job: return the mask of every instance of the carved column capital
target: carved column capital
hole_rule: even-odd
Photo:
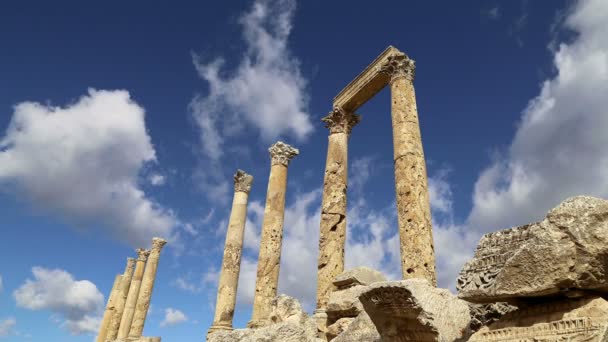
[[[238,169],[234,176],[234,180],[235,192],[242,192],[249,193],[250,191],[253,180],[253,176],[249,175],[245,171]]]
[[[341,107],[334,107],[334,109],[326,116],[321,119],[325,124],[325,127],[330,130],[330,134],[339,133],[345,133],[350,135],[352,128],[360,122],[361,116],[357,114],[343,110]]]
[[[390,81],[391,83],[398,78],[403,77],[410,81],[413,81],[415,76],[415,61],[411,59],[404,53],[400,53],[388,57],[388,61],[380,67],[380,72],[389,75],[391,79]]]
[[[271,157],[271,164],[273,165],[280,164],[286,166],[288,166],[291,159],[292,159],[299,154],[299,150],[279,140],[278,142],[274,144],[269,148],[269,152]]]
[[[154,237],[152,240],[152,246],[151,250],[160,252],[160,251],[167,242],[167,241],[163,239],[158,237]]]
[[[147,250],[142,248],[138,248],[136,251],[138,255],[137,261],[141,261],[146,262],[148,257],[150,253],[150,250]]]

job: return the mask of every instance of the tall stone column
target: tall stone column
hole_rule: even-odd
[[[287,180],[287,168],[291,159],[299,154],[299,150],[280,141],[268,148],[271,158],[271,167],[264,216],[263,220],[254,299],[252,318],[247,327],[255,328],[266,325],[270,314],[271,302],[276,296],[278,283],[283,232],[285,199]]]
[[[138,297],[134,315],[129,333],[129,338],[140,338],[142,335],[149,307],[157,271],[161,249],[168,242],[161,238],[156,237],[152,239],[152,246],[144,274],[142,280],[141,286]]]
[[[135,311],[145,267],[147,259],[150,254],[150,250],[141,249],[137,249],[138,258],[137,259],[134,272],[125,303],[125,307],[121,319],[117,336],[117,340],[121,341],[125,341],[128,336]]]
[[[360,120],[360,116],[335,107],[327,116],[322,119],[329,131],[327,158],[324,179],[320,229],[317,288],[317,314],[322,314],[325,310],[329,296],[334,287],[332,283],[336,276],[344,271],[344,249],[346,237],[347,187],[348,155],[348,140],[351,130]]]
[[[115,301],[115,309],[109,326],[107,335],[106,340],[112,341],[116,339],[120,325],[121,320],[124,310],[126,301],[134,272],[135,262],[135,258],[127,258],[127,264],[125,268],[119,288],[118,294]]]
[[[105,342],[107,336],[108,330],[109,325],[113,316],[115,309],[115,302],[118,295],[121,279],[122,281],[122,275],[116,275],[110,294],[109,294],[107,303],[102,320],[96,342]]]
[[[248,198],[249,193],[253,179],[253,177],[239,169],[234,176],[234,185],[235,189],[229,223],[226,235],[226,239],[222,265],[219,281],[214,320],[209,333],[219,330],[232,330],[232,324],[234,313],[240,268],[246,219]]]
[[[415,278],[424,278],[436,286],[435,260],[429,197],[428,191],[426,167],[423,150],[413,83],[415,68],[414,61],[404,54],[398,54],[390,57],[381,70],[390,76],[391,99],[391,111],[393,132],[395,177],[402,269],[404,279]]]

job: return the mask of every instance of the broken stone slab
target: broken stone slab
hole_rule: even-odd
[[[330,340],[333,342],[380,342],[381,338],[374,324],[366,312],[362,311],[356,318],[344,318],[344,320],[352,320],[347,327],[340,327],[344,330],[333,339]]]
[[[546,341],[599,342],[608,340],[608,302],[600,297],[582,297],[584,298],[552,300],[548,302],[534,304],[514,311],[507,314],[497,321],[482,328],[471,336],[469,342],[516,341]]]
[[[327,329],[326,336],[328,337],[328,341],[333,339],[337,336],[344,332],[355,319],[356,318],[350,317],[346,317],[338,319],[335,323],[334,323],[328,326]]]
[[[328,321],[331,322],[335,321],[340,318],[347,317],[356,317],[359,313],[363,311],[363,307],[358,297],[367,290],[367,286],[356,285],[349,288],[332,292],[330,296],[326,311],[328,316]]]
[[[344,272],[339,275],[334,279],[333,283],[338,289],[342,289],[357,285],[361,285],[366,286],[376,282],[385,281],[387,280],[385,276],[380,272],[370,268],[362,266]]]
[[[462,341],[469,335],[468,327],[471,319],[468,304],[464,301],[451,294],[449,290],[436,288],[424,279],[407,279],[409,280],[381,282],[370,285],[367,290],[359,298],[366,312],[373,322],[383,342],[420,341]]]
[[[543,221],[483,235],[476,250],[474,258],[463,267],[457,281],[458,296],[468,301],[481,303],[502,301],[517,303],[526,298],[548,296],[577,296],[583,291],[608,292],[608,201],[588,196],[576,196],[568,199],[549,212]]]
[[[271,303],[272,308],[270,318],[271,323],[277,323],[288,322],[301,325],[305,323],[309,318],[302,308],[302,307],[298,300],[292,297],[282,294],[275,298]]]

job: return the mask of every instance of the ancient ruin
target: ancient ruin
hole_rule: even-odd
[[[285,197],[287,185],[287,169],[291,160],[299,154],[299,150],[280,141],[270,147],[271,166],[262,229],[255,290],[252,317],[248,327],[259,327],[268,324],[272,302],[277,295],[284,219]]]
[[[241,170],[238,170],[234,176],[234,195],[231,213],[227,231],[224,253],[219,281],[214,320],[209,333],[219,330],[232,330],[232,321],[234,314],[240,269],[243,245],[244,232],[246,220],[248,197],[251,187],[253,181],[253,177]]]
[[[160,238],[152,238],[152,250],[136,249],[138,259],[128,258],[124,273],[117,276],[110,294],[96,341],[101,342],[160,342],[160,337],[146,337],[142,336],[145,321],[149,307],[161,250],[167,241]]]

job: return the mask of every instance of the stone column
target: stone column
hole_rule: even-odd
[[[271,167],[264,216],[263,220],[255,290],[252,318],[247,327],[255,328],[266,325],[268,320],[271,308],[271,301],[276,297],[278,283],[283,232],[285,199],[287,180],[287,168],[291,159],[299,154],[299,150],[280,141],[268,148],[271,158]]]
[[[143,331],[145,322],[150,304],[151,297],[156,275],[161,250],[167,241],[161,238],[156,237],[152,239],[152,246],[144,274],[142,280],[141,286],[138,297],[134,315],[129,333],[129,338],[141,338]]]
[[[119,288],[118,294],[115,301],[115,308],[111,322],[109,326],[107,335],[106,340],[113,341],[116,339],[120,325],[125,306],[134,271],[135,263],[135,258],[128,258],[127,263]]]
[[[328,147],[324,179],[320,229],[317,288],[317,309],[315,313],[320,314],[324,313],[330,293],[334,288],[332,281],[344,271],[344,249],[346,237],[347,187],[348,155],[348,140],[351,130],[360,120],[360,116],[343,110],[338,107],[321,120],[329,130]]]
[[[395,177],[402,269],[404,279],[415,278],[423,278],[428,280],[431,284],[436,285],[435,261],[431,217],[426,168],[421,138],[418,115],[413,84],[415,69],[414,61],[404,54],[397,54],[390,57],[380,71],[390,75],[391,101],[391,111],[393,132]]]
[[[120,323],[117,338],[120,341],[125,341],[128,336],[133,318],[142,280],[147,259],[150,254],[150,250],[141,249],[137,249],[138,256],[134,272],[128,293]]]
[[[102,320],[96,342],[105,342],[108,331],[108,328],[114,313],[115,309],[115,301],[119,291],[120,283],[122,279],[122,275],[116,275],[110,294],[109,294],[107,303]]]
[[[251,188],[253,177],[241,170],[237,170],[234,179],[234,185],[235,189],[229,223],[226,235],[226,239],[222,265],[218,286],[218,291],[215,312],[214,321],[208,333],[211,333],[218,330],[232,330],[232,324],[236,300],[243,244],[244,232],[246,221],[248,195]]]

